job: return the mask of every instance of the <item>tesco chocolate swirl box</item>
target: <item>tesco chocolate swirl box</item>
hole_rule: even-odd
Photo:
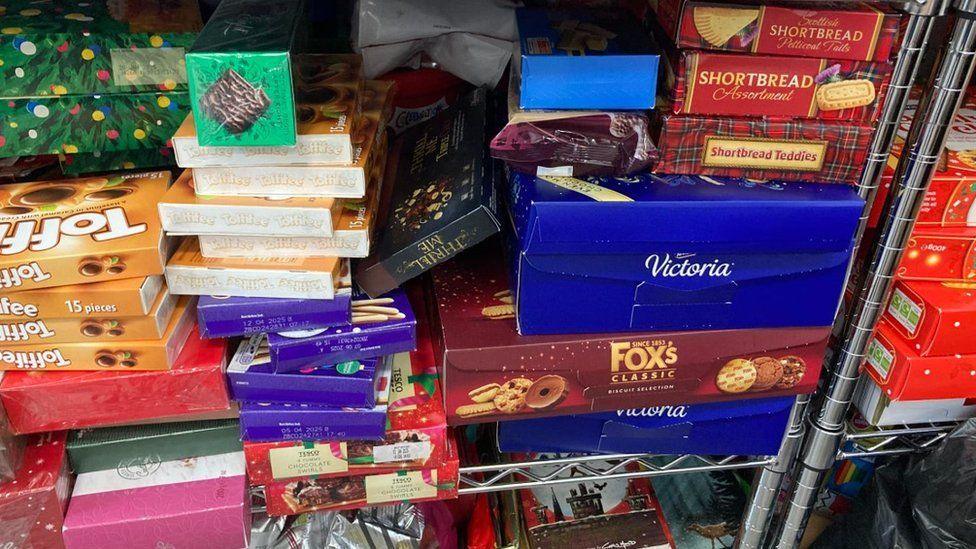
[[[233,398],[239,401],[247,401],[322,405],[326,406],[367,408],[375,406],[376,384],[380,382],[379,369],[380,359],[372,358],[304,369],[286,373],[275,373],[271,363],[266,334],[257,334],[241,341],[227,369],[227,376]]]
[[[733,4],[698,0],[656,0],[649,3],[656,13],[658,22],[678,48],[735,51],[785,56],[816,57],[870,61],[888,61],[897,42],[901,15],[883,3],[805,2],[737,2]]]
[[[388,357],[382,360],[374,387],[375,397],[373,406],[360,408],[330,406],[300,403],[242,402],[240,416],[241,433],[244,440],[256,441],[305,440],[380,440],[384,436],[387,420],[387,412],[391,383],[391,363]]]
[[[0,297],[0,319],[51,317],[80,319],[148,315],[154,306],[164,286],[164,278],[158,274],[141,278],[132,278],[87,284],[81,284],[15,292],[8,292]]]
[[[7,292],[140,277],[161,274],[164,261],[164,242],[155,208],[171,180],[168,172],[36,182],[5,185],[0,193],[0,290]]]
[[[849,186],[770,181],[763,183],[728,178],[640,175],[627,178],[540,176],[509,172],[511,215],[515,228],[511,254],[515,314],[520,334],[596,333],[600,332],[822,326],[833,323],[851,256],[854,233],[864,202]],[[668,220],[648,226],[647,219]]]
[[[893,68],[891,64],[816,58],[787,58],[757,55],[686,51],[673,53],[668,66],[674,74],[674,85],[671,90],[673,112],[700,115],[779,117],[872,122],[878,118],[885,99]]]
[[[351,303],[352,325],[319,329],[274,333],[268,335],[272,363],[276,372],[284,372],[354,360],[415,350],[416,344],[416,330],[417,320],[405,293],[401,288],[375,299],[355,290]]]
[[[687,174],[813,182],[856,184],[863,170],[874,127],[868,124],[808,119],[743,118],[689,115],[659,114],[655,136],[661,158],[653,171],[663,174]]]
[[[519,336],[515,329],[513,304],[506,298],[511,296],[499,251],[487,245],[433,271],[433,288],[440,328],[434,335],[442,368],[442,382],[449,425],[455,425],[667,405],[795,395],[814,391],[831,327],[825,326],[696,331],[617,333],[574,335]]]

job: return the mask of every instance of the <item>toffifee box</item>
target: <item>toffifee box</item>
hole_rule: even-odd
[[[970,330],[976,316],[976,284],[944,282],[898,280],[883,315],[889,326],[903,338],[921,356],[942,356],[958,354],[976,354],[976,344]]]
[[[654,108],[659,57],[646,34],[634,19],[611,10],[564,10],[521,8],[516,10],[520,51],[516,61],[521,81],[521,107],[527,109],[602,109],[644,110]],[[573,81],[573,86],[567,86],[566,81]]]
[[[812,392],[816,386],[830,326],[724,330],[536,336],[519,336],[515,330],[514,310],[500,252],[493,246],[484,246],[439,268],[432,275],[440,328],[436,334],[448,420],[451,425],[606,411],[630,408],[782,396]]]
[[[456,443],[449,439],[448,457],[442,466],[379,474],[356,475],[333,478],[318,478],[266,483],[264,490],[268,514],[272,516],[292,515],[316,511],[352,509],[370,505],[379,505],[403,502],[415,502],[457,498],[458,479],[458,461]]]
[[[381,440],[384,436],[387,420],[387,413],[391,383],[391,357],[380,360],[373,386],[375,396],[373,406],[360,408],[328,406],[302,403],[241,402],[240,422],[242,439],[252,441],[310,440]]]
[[[229,453],[179,460],[159,462],[152,465],[134,464],[130,467],[84,473],[77,476],[64,522],[63,534],[67,548],[94,549],[114,546],[135,547],[192,547],[200,543],[203,532],[209,547],[246,548],[250,532],[251,514],[243,454],[238,451]]]
[[[275,372],[287,372],[307,368],[414,350],[416,346],[416,330],[417,320],[405,292],[400,288],[386,295],[373,299],[354,289],[351,305],[352,325],[318,329],[271,333],[267,335]]]
[[[362,114],[358,120],[353,134],[354,152],[352,164],[345,166],[247,166],[207,167],[194,169],[195,191],[203,195],[254,196],[281,196],[296,197],[309,196],[347,198],[360,198],[365,195],[373,164],[384,164],[387,144],[384,129],[390,118],[394,93],[392,82],[370,80],[365,83],[362,100]]]
[[[723,50],[782,56],[813,57],[826,57],[859,61],[889,61],[897,40],[901,14],[881,3],[813,2],[747,2],[726,3],[698,0],[652,0],[649,5],[656,13],[657,21],[678,48],[701,50]]]
[[[896,273],[899,278],[910,280],[921,280],[955,282],[971,282],[976,280],[976,227],[935,228],[917,227],[912,233],[906,245]]]
[[[292,106],[290,116],[297,117],[297,138],[293,126],[274,127],[274,132],[284,135],[283,129],[291,135],[291,142],[263,143],[226,142],[221,144],[201,142],[199,138],[204,125],[196,104],[193,113],[187,116],[171,139],[177,163],[180,167],[191,168],[239,166],[349,165],[354,160],[353,132],[360,110],[360,97],[362,90],[361,58],[357,55],[329,54],[305,54],[297,62],[298,77],[295,79],[297,106]],[[244,119],[257,114],[257,110],[233,108],[234,102],[224,104],[229,112]],[[233,81],[241,77],[229,69],[221,78],[227,77],[231,90],[240,88]],[[191,99],[194,93],[193,72],[191,67]],[[261,4],[260,9],[265,11],[269,7]],[[249,2],[253,0],[240,0],[236,3]],[[279,110],[283,115],[288,110]],[[295,4],[292,0],[284,3]]]
[[[883,319],[878,325],[874,338],[867,349],[864,369],[878,385],[890,400],[963,399],[976,397],[976,354],[958,354],[946,356],[921,356]]]
[[[117,369],[112,371],[22,372],[5,372],[0,383],[0,397],[14,431],[18,434],[125,424],[149,420],[154,423],[175,418],[192,417],[207,413],[225,412],[231,407],[224,372],[226,364],[227,339],[203,340],[194,329],[188,337],[172,370],[138,371]]]
[[[149,315],[165,285],[163,275],[153,275],[141,278],[131,278],[87,284],[80,284],[14,292],[7,292],[0,296],[0,319],[10,320],[20,318],[56,317],[60,318],[99,319],[121,316],[132,316]]]
[[[227,196],[208,196],[195,193],[193,170],[185,170],[159,203],[159,216],[163,229],[169,233],[194,235],[205,234],[231,234],[277,236],[312,236],[327,237],[332,235],[334,219],[338,211],[339,201],[333,198],[317,197],[283,197],[279,198]]]
[[[635,175],[625,179],[540,176],[510,172],[511,211],[516,231],[511,254],[514,308],[520,333],[528,335],[612,331],[700,330],[779,327],[824,326],[833,323],[849,264],[855,230],[864,202],[849,186],[678,176]]]
[[[691,454],[714,455],[774,455],[778,452],[795,398],[784,397],[771,399],[756,399],[743,401],[635,408],[592,414],[499,422],[497,436],[499,450],[503,452],[554,452]]]
[[[15,184],[5,185],[0,193],[0,228],[4,232],[0,252],[0,288],[6,291],[27,290],[161,274],[165,262],[163,238],[155,208],[171,180],[168,172]]]
[[[853,403],[867,423],[874,426],[899,426],[915,424],[960,421],[976,416],[976,401],[969,398],[935,399],[925,400],[891,400],[870,376],[861,376],[853,397]]]
[[[36,434],[28,438],[23,462],[16,473],[16,478],[12,481],[0,484],[0,544],[13,548],[28,548],[61,549],[66,546],[62,537],[62,526],[72,485],[72,480],[65,451],[66,431]]]
[[[164,337],[166,329],[174,312],[178,298],[172,295],[164,288],[158,296],[153,308],[147,316],[123,316],[108,318],[34,318],[0,319],[0,345],[21,345],[84,342],[101,342],[134,341],[146,339],[159,339]]]
[[[195,298],[183,297],[177,303],[162,338],[129,341],[52,343],[42,342],[12,345],[8,343],[0,346],[0,370],[42,370],[53,371],[76,370],[101,371],[114,370],[166,370],[171,367],[195,325]]]
[[[873,125],[847,122],[810,119],[745,118],[689,115],[659,114],[655,138],[661,158],[653,171],[662,174],[685,174],[740,177],[755,179],[773,179],[825,183],[857,183],[867,158],[867,150],[875,129]]]
[[[227,376],[233,398],[239,401],[306,404],[340,407],[369,408],[375,405],[376,386],[380,362],[378,358],[349,361],[331,365],[307,368],[291,372],[275,373],[271,360],[266,334],[257,334],[241,341],[227,369]]]
[[[201,296],[198,303],[197,312],[202,337],[213,338],[243,336],[268,332],[311,329],[351,324],[351,312],[350,308],[351,292],[340,289],[332,300],[316,299],[255,298],[216,296]]]
[[[259,257],[226,259],[206,258],[200,252],[198,242],[193,238],[186,238],[166,266],[166,280],[171,292],[178,295],[226,295],[242,297],[334,299],[342,277],[341,271],[347,263],[337,258],[263,258]]]
[[[668,67],[674,72],[674,86],[670,89],[673,113],[701,115],[759,117],[764,116],[870,122],[876,120],[884,103],[893,68],[891,64],[816,58],[786,58],[758,55],[686,51],[675,54]]]
[[[245,442],[244,446],[247,459],[249,480],[255,485],[301,478],[325,478],[362,474],[380,474],[419,468],[437,468],[448,460],[446,419],[429,336],[425,336],[417,351],[393,355],[389,402],[387,414],[388,423],[382,440]]]

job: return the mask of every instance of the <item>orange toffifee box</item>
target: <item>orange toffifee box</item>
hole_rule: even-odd
[[[160,274],[145,277],[117,280],[88,284],[81,284],[16,292],[7,292],[0,296],[0,321],[18,318],[107,318],[121,316],[149,315],[164,285],[164,279]]]
[[[163,273],[164,247],[156,208],[171,179],[168,171],[144,174],[47,181],[7,185],[0,188],[0,290],[15,291],[147,276]]]
[[[0,344],[0,370],[34,370],[57,371],[82,370],[93,371],[128,370],[169,370],[195,324],[195,298],[183,297],[178,302],[162,338],[114,342],[39,343],[23,345]]]

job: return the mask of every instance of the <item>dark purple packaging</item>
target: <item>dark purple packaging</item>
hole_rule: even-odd
[[[370,408],[375,406],[376,385],[379,380],[378,371],[379,358],[371,358],[300,370],[289,373],[275,373],[270,361],[270,355],[266,334],[258,334],[242,340],[227,369],[227,374],[232,398],[239,401],[310,404],[340,407]]]
[[[401,289],[397,289],[375,300],[358,291],[354,294],[351,306],[352,316],[352,325],[313,330],[273,333],[268,334],[271,362],[276,372],[291,372],[305,368],[321,366],[414,350],[416,346],[416,319],[405,292]]]
[[[346,440],[380,440],[384,438],[387,421],[387,408],[390,388],[391,366],[390,356],[381,363],[375,393],[375,406],[368,408],[334,407],[309,404],[249,402],[241,402],[240,419],[242,440],[255,441],[308,440],[341,441]]]

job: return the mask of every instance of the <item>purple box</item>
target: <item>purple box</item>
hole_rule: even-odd
[[[373,358],[305,369],[288,373],[275,373],[270,361],[266,334],[258,334],[242,340],[227,369],[227,375],[232,396],[235,400],[265,402],[311,404],[339,407],[372,408],[376,403],[375,396],[381,377],[377,375],[379,359]]]
[[[321,366],[414,350],[416,346],[416,319],[406,295],[402,289],[397,289],[382,297],[373,299],[358,291],[354,293],[351,306],[353,323],[349,326],[336,327],[315,330],[269,333],[268,338],[272,363],[276,372],[288,372],[310,367]]]
[[[392,356],[381,361],[375,395],[375,405],[370,408],[331,407],[311,404],[276,404],[260,402],[241,402],[240,421],[242,439],[250,441],[312,440],[380,440],[384,438],[387,421],[387,408],[390,386]]]

